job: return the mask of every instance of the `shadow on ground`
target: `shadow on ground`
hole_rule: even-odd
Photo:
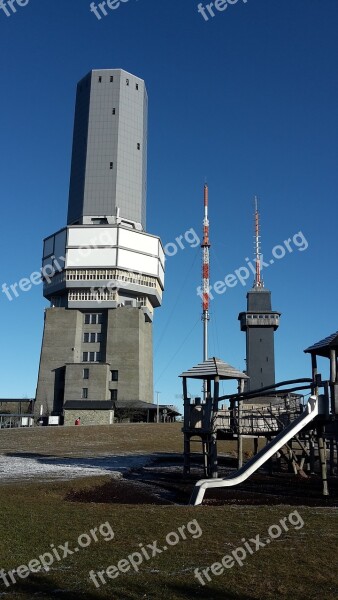
[[[87,482],[84,489],[71,490],[64,499],[72,502],[170,505],[171,504],[188,504],[195,482],[204,476],[202,470],[194,465],[190,477],[183,477],[183,455],[164,453],[116,455],[96,457],[62,458],[37,454],[11,453],[7,455],[14,460],[8,463],[8,481],[23,478],[43,481],[56,478],[71,479],[93,475],[112,475],[111,479],[89,489]],[[262,469],[239,486],[229,488],[206,490],[204,504],[215,505],[231,504],[236,505],[275,505],[280,504],[314,506],[338,506],[338,477],[328,478],[330,495],[325,498],[322,494],[322,483],[319,475],[311,475],[307,480],[286,472],[280,472],[270,475]],[[219,456],[219,472],[221,478],[233,472],[237,464],[233,457]],[[2,476],[6,481],[7,473]],[[14,471],[18,466],[17,475]]]
[[[115,596],[113,582],[109,585],[98,590],[91,590],[89,582],[86,591],[73,591],[68,588],[66,583],[61,587],[49,579],[48,575],[31,575],[27,580],[19,580],[15,586],[14,598],[20,598],[30,600],[34,597],[40,597],[46,600],[52,600],[56,598],[60,598],[70,600],[100,600],[106,598],[112,599],[116,597],[120,600],[153,600],[167,598],[174,598],[178,600],[189,600],[192,598],[198,598],[201,600],[256,600],[257,596],[235,594],[224,590],[211,590],[209,586],[203,587],[192,585],[187,585],[167,583],[162,587],[155,591],[153,584],[149,587],[146,582],[140,583],[136,581],[126,583],[126,587],[119,587],[118,592],[118,596]],[[0,585],[0,591],[4,587]],[[6,591],[3,595],[7,596]]]

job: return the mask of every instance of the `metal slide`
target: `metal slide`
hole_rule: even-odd
[[[299,416],[283,430],[268,444],[244,465],[239,470],[225,478],[213,479],[202,479],[197,482],[194,489],[189,503],[195,506],[202,503],[206,489],[215,488],[228,487],[238,485],[248,478],[257,470],[294,436],[300,431],[318,415],[318,400],[317,396],[311,395],[304,409],[303,413]]]

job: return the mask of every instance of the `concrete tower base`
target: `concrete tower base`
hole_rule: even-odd
[[[64,415],[69,410],[69,414],[85,415],[90,411],[93,423],[111,423],[115,401],[119,400],[130,401],[141,400],[147,402],[153,402],[152,326],[142,308],[126,307],[98,310],[81,310],[53,307],[46,310],[35,407],[35,416]]]

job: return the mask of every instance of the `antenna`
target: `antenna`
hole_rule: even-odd
[[[203,359],[205,362],[208,358],[208,322],[210,318],[209,311],[209,250],[210,246],[209,237],[208,203],[208,187],[206,183],[204,186],[204,208],[203,231],[203,241],[201,245],[202,251],[202,302],[203,342]],[[204,398],[206,398],[207,391],[206,382],[204,382]]]
[[[254,220],[254,226],[255,230],[254,243],[255,261],[256,269],[254,285],[253,288],[260,288],[265,286],[261,277],[261,258],[260,227],[258,205],[258,200],[256,195],[254,201],[255,205]]]

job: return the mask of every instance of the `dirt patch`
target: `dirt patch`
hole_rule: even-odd
[[[156,486],[135,481],[129,481],[125,479],[112,479],[104,483],[88,489],[76,490],[72,490],[65,496],[65,500],[73,502],[92,503],[125,504],[135,505],[142,504],[167,505],[172,503],[164,498],[163,490],[161,490]]]
[[[66,499],[70,501],[136,504],[157,504],[166,505],[175,504],[188,505],[195,482],[202,477],[202,472],[196,468],[191,476],[184,478],[182,474],[183,461],[179,454],[171,457],[156,457],[152,462],[140,467],[133,468],[120,479],[112,479],[105,483],[89,489],[80,490],[67,495]],[[322,485],[321,478],[316,475],[304,479],[288,473],[277,473],[269,475],[263,471],[259,471],[244,483],[233,488],[206,490],[204,505],[283,505],[329,507],[335,507],[338,503],[338,478],[329,478],[330,496],[326,497],[322,496]],[[223,457],[220,461],[220,476],[226,476],[234,470],[236,461],[231,457]]]

